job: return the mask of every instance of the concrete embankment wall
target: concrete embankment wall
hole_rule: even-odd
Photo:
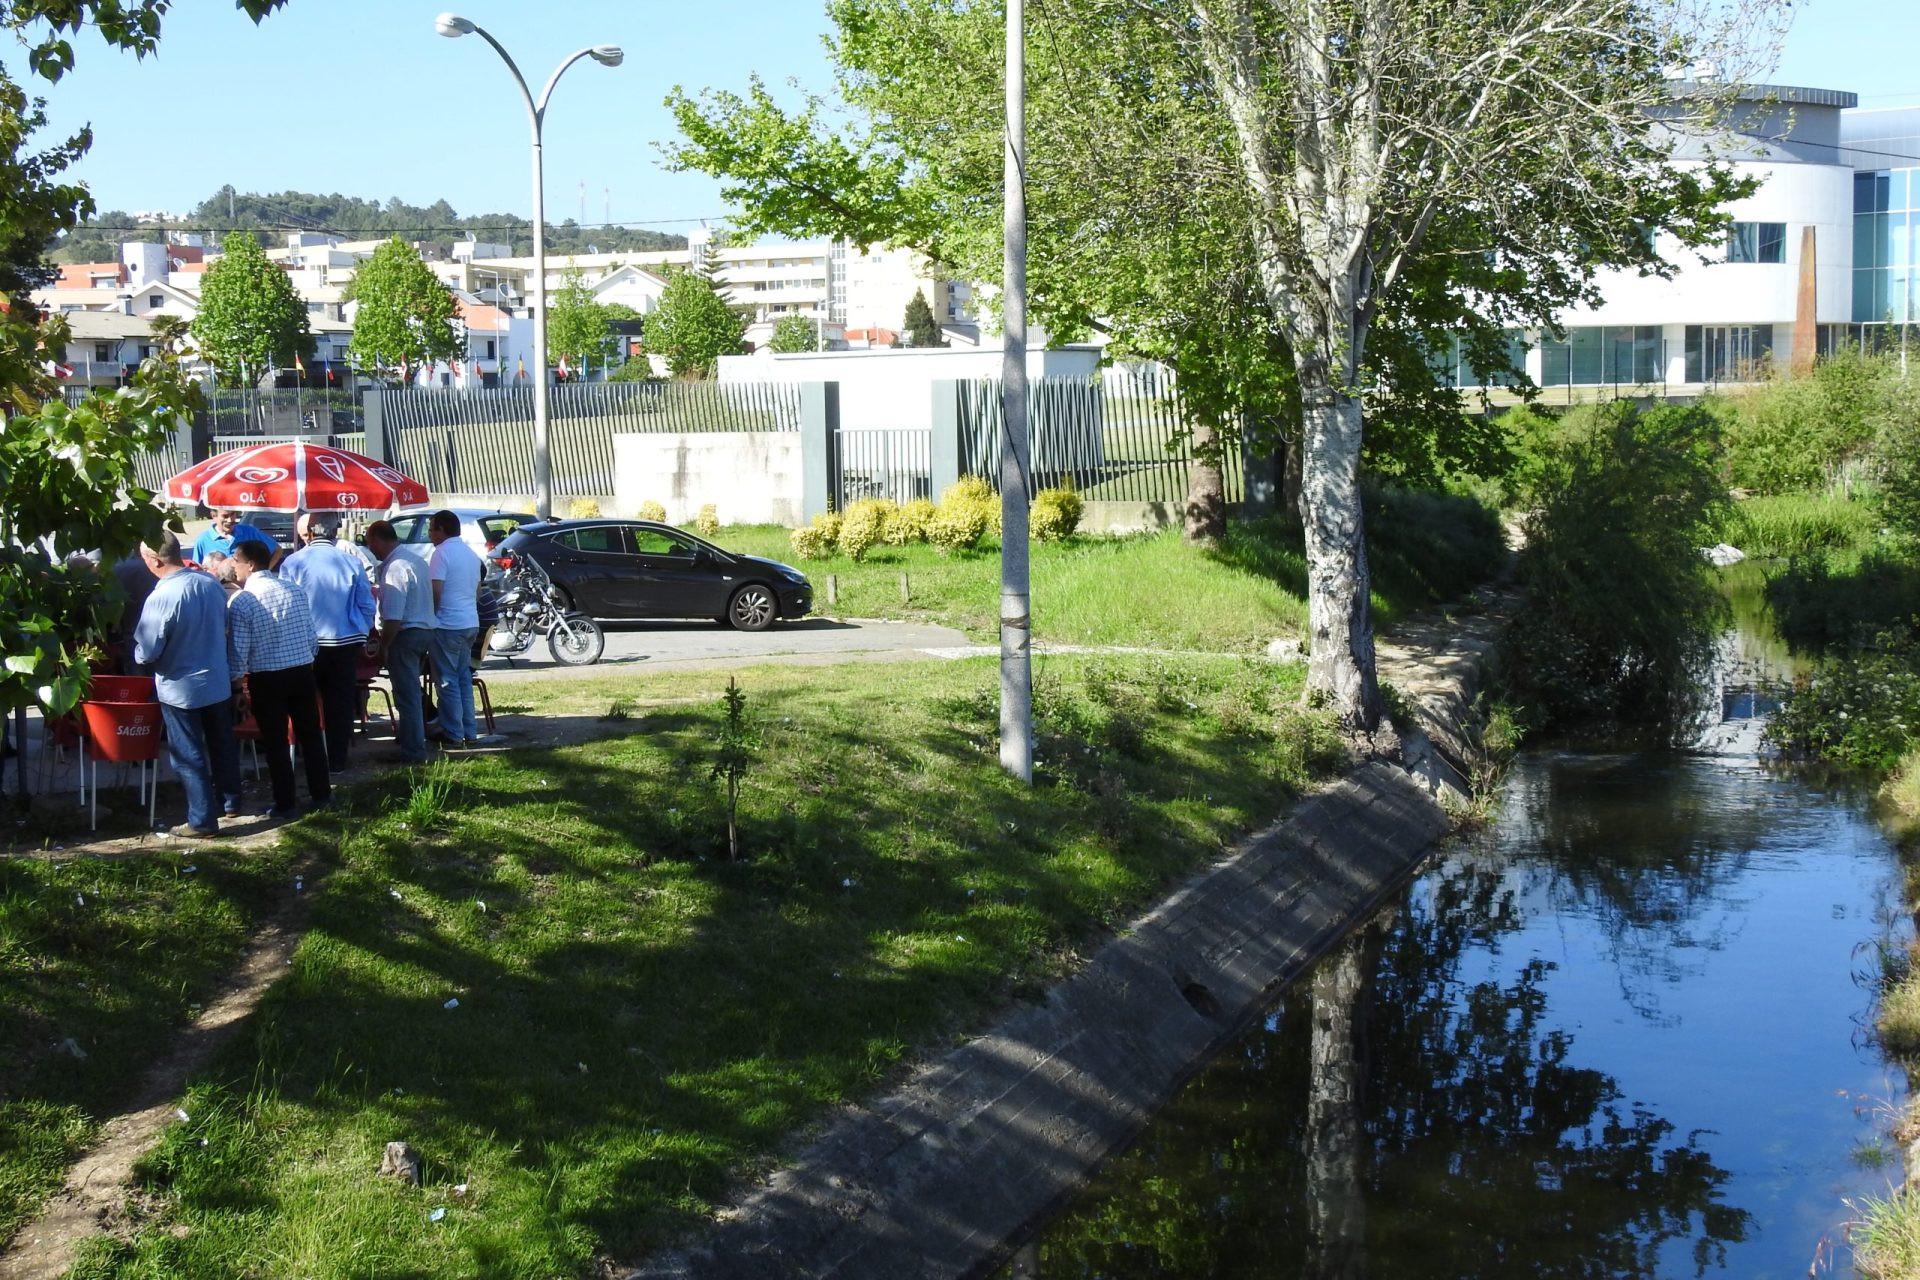
[[[641,1266],[631,1280],[939,1277],[983,1276],[1111,1154],[1132,1138],[1181,1085],[1322,954],[1404,884],[1452,821],[1435,793],[1464,774],[1457,747],[1474,736],[1463,720],[1500,617],[1491,613],[1448,626],[1444,643],[1415,653],[1400,649],[1383,668],[1415,707],[1434,740],[1408,752],[1416,770],[1369,762],[1194,878],[1048,993],[1043,1003],[1016,1008],[1000,1024],[917,1071],[903,1087],[842,1113],[797,1160],[745,1196],[698,1244]]]

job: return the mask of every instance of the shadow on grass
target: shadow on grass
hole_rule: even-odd
[[[717,788],[706,779],[715,712],[686,706],[650,710],[628,735],[571,747],[528,750],[379,779],[330,833],[341,849],[293,969],[263,1004],[253,1045],[227,1057],[204,1099],[269,1134],[270,1168],[246,1176],[272,1201],[243,1236],[220,1201],[222,1177],[195,1180],[226,1144],[188,1125],[148,1174],[188,1233],[150,1232],[125,1256],[163,1254],[177,1271],[242,1271],[250,1249],[266,1249],[296,1273],[308,1269],[291,1222],[327,1220],[340,1240],[384,1231],[383,1273],[464,1274],[578,1274],[597,1253],[632,1259],[698,1219],[739,1173],[833,1104],[865,1093],[917,1048],[939,1048],[1009,995],[1039,991],[1073,945],[1127,918],[1166,884],[1281,807],[1305,773],[1272,729],[1222,727],[1215,710],[1250,700],[1240,670],[1086,664],[1042,690],[1042,781],[1025,789],[1000,773],[981,672],[943,668],[894,705],[819,681],[753,690],[751,705],[766,743],[741,812],[748,861],[727,864]],[[382,1144],[410,1140],[432,1166],[427,1190],[367,1186]],[[425,1216],[455,1181],[472,1186],[451,1236]]]

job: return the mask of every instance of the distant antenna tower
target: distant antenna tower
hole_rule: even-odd
[[[579,222],[584,225],[585,217],[586,187],[584,181],[581,181],[579,185]]]
[[[611,206],[610,197],[610,186],[603,187],[603,220],[610,225],[612,221],[610,210]]]

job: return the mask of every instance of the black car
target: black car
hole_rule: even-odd
[[[777,561],[729,552],[673,526],[647,521],[600,519],[574,519],[522,524],[493,550],[494,559],[505,568],[521,557],[529,558],[554,581],[574,608],[600,621],[655,619],[712,618],[744,631],[763,631],[777,619],[805,617],[812,605],[811,587],[804,573]]]

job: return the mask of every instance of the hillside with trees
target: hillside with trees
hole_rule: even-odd
[[[222,243],[230,230],[252,230],[272,244],[286,231],[330,232],[352,239],[371,239],[397,235],[409,242],[432,242],[445,249],[471,235],[480,242],[510,245],[515,255],[532,254],[531,220],[510,214],[487,213],[462,216],[443,199],[422,207],[394,197],[384,203],[350,196],[289,191],[269,194],[235,192],[230,186],[219,189],[180,219],[161,224],[140,222],[123,210],[104,211],[91,216],[49,246],[49,257],[56,262],[110,261],[118,258],[118,246],[125,241],[159,241],[167,230],[198,232],[209,245]],[[582,225],[572,218],[547,224],[549,253],[628,252],[682,249],[687,245],[684,236],[615,225]]]

